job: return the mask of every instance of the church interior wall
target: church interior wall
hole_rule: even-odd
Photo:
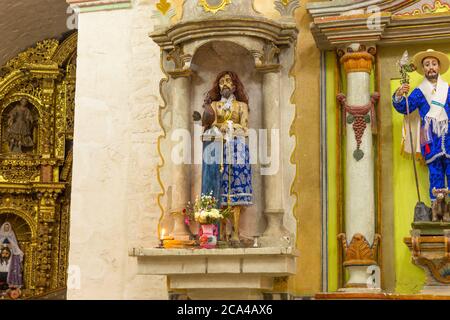
[[[105,299],[162,299],[167,298],[166,282],[163,276],[137,276],[136,261],[126,255],[131,246],[157,246],[156,234],[160,211],[156,201],[160,189],[155,177],[159,159],[156,146],[160,129],[158,119],[158,109],[161,102],[159,96],[159,81],[162,77],[160,66],[159,49],[148,37],[148,31],[152,29],[152,20],[148,18],[151,2],[136,3],[132,10],[121,10],[81,14],[79,20],[79,42],[77,94],[76,102],[74,162],[70,256],[70,265],[79,267],[81,278],[80,287],[68,291],[68,299],[93,299],[101,297]]]
[[[92,12],[79,14],[79,29],[72,206],[70,233],[70,266],[79,268],[81,277],[80,287],[68,290],[68,299],[168,299],[166,277],[160,276],[138,275],[136,259],[127,255],[131,247],[154,247],[158,245],[160,215],[169,208],[171,170],[168,162],[160,172],[164,157],[170,157],[170,133],[163,130],[171,124],[172,114],[161,108],[173,98],[167,93],[169,101],[163,101],[160,92],[166,90],[161,80],[169,77],[160,68],[168,61],[162,61],[159,47],[148,37],[156,21],[150,18],[155,4],[154,0],[133,0],[131,9]],[[335,95],[345,89],[345,77],[341,81],[335,51],[319,51],[310,30],[311,17],[302,5],[295,14],[299,35],[295,50],[295,65],[291,68],[283,63],[291,52],[287,51],[280,56],[283,75],[290,74],[292,79],[281,85],[285,97],[291,92],[295,109],[287,102],[282,102],[281,137],[289,137],[283,141],[281,164],[283,168],[283,188],[286,227],[295,234],[299,253],[295,275],[274,288],[299,296],[311,296],[324,290],[335,291],[342,285],[341,254],[336,236],[343,227],[339,212],[345,185],[339,182],[346,170],[340,164],[339,143],[343,143],[338,130],[341,121]],[[376,69],[372,76],[371,91],[379,90],[382,98],[377,106],[378,132],[375,141],[378,149],[377,168],[377,205],[380,212],[379,231],[382,235],[381,256],[382,288],[390,292],[413,294],[422,290],[426,273],[411,263],[411,255],[403,241],[409,234],[415,202],[414,181],[411,161],[400,154],[401,118],[391,107],[391,97],[399,76],[396,64],[405,46],[378,46]],[[262,76],[255,72],[251,54],[244,48],[225,42],[207,43],[198,50],[192,61],[191,111],[201,111],[204,95],[218,72],[228,69],[238,72],[250,97],[250,128],[262,128]],[[64,27],[56,17],[49,25],[37,28],[38,33],[26,32],[10,48],[0,50],[0,64],[36,41],[62,34],[68,16],[64,15]],[[253,177],[257,204],[242,216],[243,235],[251,237],[264,231],[262,188],[263,184],[258,168],[254,167]],[[321,114],[326,111],[327,173],[321,170]],[[255,2],[255,8],[269,18],[278,18],[272,0]],[[448,45],[443,42],[408,46],[411,55],[428,48],[448,52]],[[422,165],[419,169],[421,192],[429,206],[427,168]],[[192,170],[191,199],[200,191],[200,165]],[[176,15],[171,22],[180,20],[183,0],[174,0]],[[326,195],[321,194],[325,173],[327,178]],[[325,85],[325,97],[321,97],[321,85]],[[322,207],[323,195],[327,201],[326,208]],[[321,231],[325,222],[327,233]],[[166,142],[160,140],[166,134]]]

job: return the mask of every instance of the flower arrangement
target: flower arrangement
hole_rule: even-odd
[[[212,191],[209,195],[202,194],[199,199],[198,195],[194,203],[188,202],[187,207],[182,211],[185,215],[185,223],[189,225],[190,221],[194,220],[201,224],[215,224],[220,222],[220,221],[229,217],[231,212],[231,208],[217,209],[217,199],[213,198]]]

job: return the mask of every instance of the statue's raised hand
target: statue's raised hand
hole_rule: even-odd
[[[408,94],[410,90],[410,85],[406,83],[404,84],[397,90],[396,95],[396,96],[400,97],[404,95],[404,94]]]
[[[198,111],[194,111],[192,115],[193,120],[194,122],[199,121],[203,118],[202,117],[201,115]]]

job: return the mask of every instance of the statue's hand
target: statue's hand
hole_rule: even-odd
[[[202,117],[201,118],[201,114],[197,111],[194,111],[192,115],[193,120],[194,122],[196,121],[200,121]]]
[[[219,130],[220,128],[220,130],[224,135],[227,131],[228,129],[228,125],[226,122],[221,124]]]
[[[405,83],[405,84],[402,85],[396,92],[396,96],[399,97],[403,96],[404,94],[408,94],[410,90],[410,85]]]
[[[247,130],[246,128],[239,124],[233,124],[233,127],[236,133],[239,134],[246,134]]]

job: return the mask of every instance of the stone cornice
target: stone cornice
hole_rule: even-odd
[[[317,44],[320,49],[329,50],[351,43],[374,43],[377,45],[386,45],[423,43],[429,41],[433,42],[450,40],[450,13],[430,14],[423,14],[412,16],[397,16],[387,12],[381,12],[379,18],[379,22],[377,26],[369,25],[367,21],[373,17],[369,14],[320,17],[314,18],[311,29]]]
[[[178,23],[164,30],[159,30],[150,34],[150,36],[163,50],[171,50],[178,44],[207,38],[211,37],[218,38],[230,36],[245,36],[259,38],[272,42],[278,46],[289,46],[295,43],[298,33],[295,24],[281,23],[262,18],[232,18],[231,17],[218,19],[204,19]]]
[[[73,7],[79,8],[79,13],[97,11],[113,10],[131,8],[131,0],[66,0],[68,4],[69,4]]]

